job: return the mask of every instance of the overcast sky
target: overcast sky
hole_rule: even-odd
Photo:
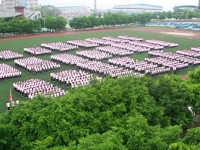
[[[112,5],[129,4],[129,2],[132,4],[136,4],[140,3],[156,5],[163,6],[163,9],[166,10],[172,10],[173,6],[182,5],[188,5],[186,4],[193,5],[198,5],[198,0],[97,0],[97,9],[110,9],[114,6]],[[39,4],[46,5],[51,4],[49,5],[58,6],[81,6],[79,5],[90,6],[92,9],[94,4],[93,5],[94,0],[39,0]]]

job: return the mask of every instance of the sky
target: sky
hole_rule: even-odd
[[[97,9],[112,9],[114,4],[115,5],[127,4],[131,3],[132,4],[137,4],[141,3],[145,4],[149,4],[163,6],[163,10],[167,11],[168,10],[172,10],[174,6],[181,5],[198,5],[198,0],[97,0]],[[90,8],[94,8],[93,7],[94,0],[39,0],[39,4],[46,5],[50,4],[50,5],[62,7],[65,6],[78,6],[82,5],[86,6],[90,6]]]

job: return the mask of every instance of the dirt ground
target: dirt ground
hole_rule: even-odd
[[[200,39],[200,31],[186,30],[180,29],[170,28],[154,27],[149,27],[145,28],[134,28],[132,29],[137,31],[144,32],[156,33],[163,34],[169,34],[173,36],[188,37],[192,38],[191,39],[195,38],[193,39]]]

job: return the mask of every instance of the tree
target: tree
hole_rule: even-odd
[[[8,32],[10,32],[10,24],[8,22],[2,21],[0,23],[0,33],[3,33],[3,38],[4,36],[4,34]]]
[[[158,104],[164,108],[164,115],[170,117],[172,125],[178,125],[182,124],[184,126],[190,125],[192,121],[192,114],[189,110],[188,107],[192,105],[192,101],[194,97],[193,92],[192,86],[189,86],[187,82],[181,79],[180,77],[173,75],[167,76],[169,75],[164,75],[166,76],[162,76],[157,80],[151,84],[149,88],[150,90],[151,95],[154,97]]]
[[[48,29],[61,30],[65,29],[65,27],[67,22],[66,21],[63,17],[49,17],[45,19],[45,22],[46,26]]]
[[[9,21],[11,32],[14,32],[14,36],[16,33],[22,33],[22,23],[21,25],[22,21],[21,20],[20,22],[21,18],[15,18]]]
[[[196,127],[198,128],[189,129],[186,134],[183,140],[183,142],[189,145],[199,145],[200,147],[200,127]]]
[[[57,25],[56,29],[60,31],[60,30],[64,30],[66,26],[67,22],[63,17],[57,17],[56,20],[56,25]]]
[[[96,134],[90,135],[85,138],[81,138],[79,141],[79,143],[77,146],[75,143],[71,143],[68,148],[70,150],[89,150],[87,149],[94,150],[126,150],[125,146],[123,145],[123,141],[121,137],[114,132],[113,131],[109,131],[102,134]]]
[[[196,83],[200,83],[200,67],[196,68],[198,69],[194,69],[196,70],[192,72],[189,72],[189,77],[191,82]]]
[[[92,81],[91,85],[77,88],[69,91],[67,95],[58,98],[54,98],[38,96],[31,101],[26,101],[21,103],[5,113],[0,115],[0,149],[10,150],[17,149],[33,149],[37,150],[42,149],[50,149],[54,150],[69,149],[98,149],[112,149],[147,150],[152,149],[159,150],[168,149],[189,148],[194,149],[199,147],[199,128],[188,130],[184,138],[181,138],[180,135],[184,128],[191,121],[191,115],[187,107],[193,104],[194,98],[198,96],[198,92],[194,92],[193,83],[183,80],[180,77],[173,75],[162,76],[157,79],[153,79],[146,77],[141,78],[133,77],[127,77],[115,79],[106,78],[100,81],[96,80]]]
[[[187,145],[181,142],[176,142],[178,143],[174,143],[170,145],[168,150],[195,150],[199,149],[199,147],[194,145],[190,146],[192,145]]]
[[[37,9],[42,12],[41,13],[41,14],[43,18],[53,17],[57,17],[61,14],[60,9],[59,11],[56,7],[49,5],[43,5],[45,6],[41,6],[41,7]]]

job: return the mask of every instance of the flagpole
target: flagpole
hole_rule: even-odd
[[[11,106],[13,106],[13,102],[11,89],[10,88],[10,93],[9,98]]]

